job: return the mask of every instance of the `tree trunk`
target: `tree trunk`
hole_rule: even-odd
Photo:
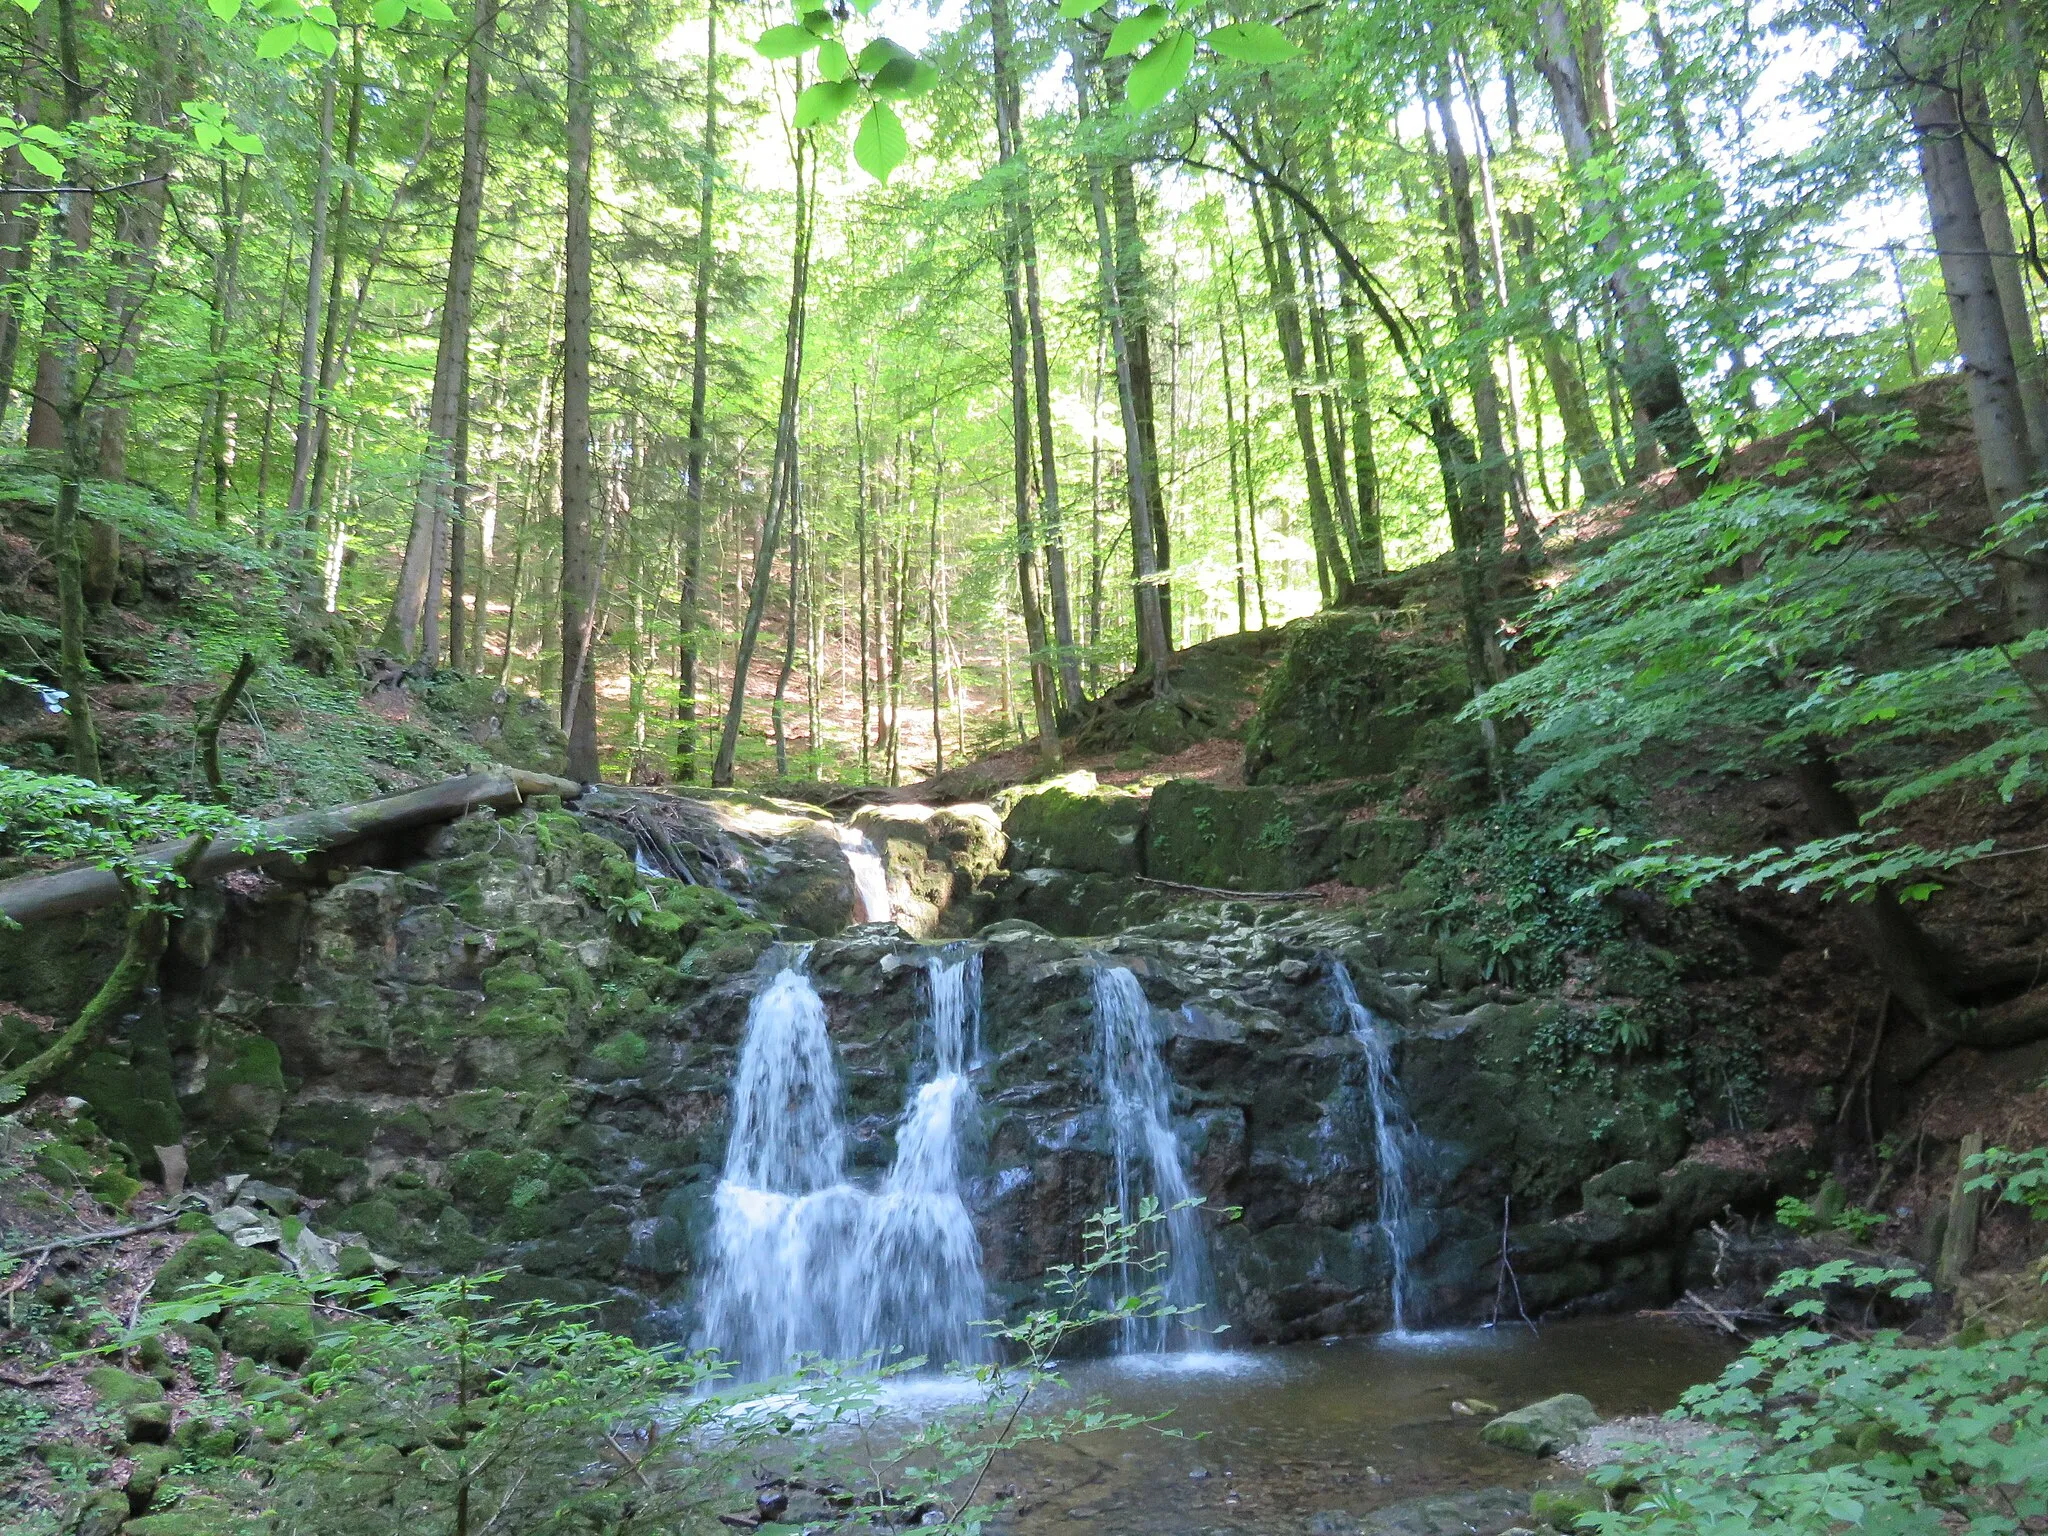
[[[596,721],[595,668],[587,651],[595,647],[596,569],[593,546],[591,399],[591,170],[594,115],[590,89],[586,0],[567,0],[566,103],[568,160],[565,250],[564,359],[561,465],[562,546],[560,572],[561,659],[561,720],[569,736],[567,762],[568,775],[586,784],[600,779]],[[450,334],[444,317],[443,338]]]
[[[1921,177],[1929,205],[1931,227],[1963,368],[1989,508],[1994,522],[2004,519],[2007,507],[2040,484],[2037,454],[2028,431],[2010,341],[2000,303],[1993,258],[1987,245],[1970,170],[1957,95],[1934,74],[1933,82],[1910,87]],[[1999,552],[1996,567],[2010,632],[2016,638],[2048,625],[2048,572],[2035,557],[2032,534],[2023,534]],[[2048,681],[2048,658],[2036,652],[2016,664],[2037,688]]]
[[[693,285],[693,319],[691,392],[686,451],[684,512],[678,618],[678,717],[676,776],[681,783],[696,779],[700,608],[704,519],[704,476],[707,457],[708,335],[714,266],[713,225],[717,159],[717,0],[708,0],[706,20],[705,109],[701,144],[697,245]]]
[[[1637,408],[1644,414],[1685,488],[1696,493],[1705,481],[1705,446],[1690,407],[1665,327],[1649,285],[1633,258],[1624,209],[1595,180],[1611,120],[1598,71],[1586,67],[1563,0],[1538,0],[1540,32],[1532,60],[1549,85],[1569,162],[1578,181],[1582,215],[1607,276],[1622,331],[1621,375]]]
[[[1172,567],[1170,535],[1156,423],[1156,391],[1151,347],[1150,294],[1132,164],[1119,157],[1111,162],[1111,185],[1120,294],[1126,307],[1126,350],[1132,402],[1143,452],[1139,464],[1146,481],[1152,541],[1152,564],[1163,635],[1170,654],[1175,628],[1170,574]]]
[[[2023,414],[2038,463],[2048,456],[2048,386],[2007,201],[2003,167],[1988,150],[1993,132],[1981,89],[1971,89],[1966,102],[1968,117],[1965,147],[1983,231],[2010,346]]]
[[[326,503],[332,468],[333,393],[341,361],[341,310],[353,204],[354,177],[361,144],[364,75],[362,61],[362,33],[358,29],[354,41],[349,103],[343,135],[343,175],[331,218],[329,272],[319,353],[315,439],[311,484],[304,511],[302,536],[309,551],[320,548],[319,525]],[[310,559],[302,576],[303,591],[309,597],[321,591],[324,578],[320,563]]]
[[[1312,539],[1316,549],[1322,601],[1326,608],[1338,602],[1351,579],[1326,490],[1307,375],[1308,366],[1291,254],[1288,248],[1276,205],[1269,228],[1268,211],[1255,188],[1249,192],[1273,301],[1275,323],[1290,384],[1291,403],[1305,475]]]
[[[466,61],[462,155],[448,266],[443,288],[434,375],[429,401],[426,450],[405,551],[384,636],[384,644],[404,655],[419,655],[431,662],[438,656],[437,621],[440,583],[434,579],[448,532],[455,489],[454,439],[467,385],[469,333],[488,151],[488,96],[500,0],[480,0]],[[587,430],[588,324],[588,193],[590,121],[584,11],[579,3],[571,11],[572,42],[586,55],[580,74],[572,74],[569,107],[571,230],[577,225],[578,137],[581,132],[583,260],[585,424]]]
[[[187,517],[198,519],[202,488],[210,470],[213,525],[225,528],[228,481],[227,442],[227,380],[223,357],[231,332],[238,293],[238,271],[252,183],[252,161],[245,155],[240,176],[230,192],[225,164],[220,169],[222,244],[216,260],[209,306],[208,350],[213,382],[204,406],[187,499]]]
[[[1532,214],[1510,212],[1507,216],[1514,231],[1523,302],[1529,306],[1540,359],[1558,411],[1568,459],[1578,473],[1587,496],[1597,499],[1612,495],[1620,486],[1608,448],[1601,434],[1584,381],[1566,351],[1564,341],[1553,320],[1537,261],[1535,220]]]
[[[1458,323],[1466,355],[1466,372],[1478,434],[1479,461],[1475,480],[1462,497],[1473,541],[1467,557],[1479,561],[1481,585],[1491,603],[1505,535],[1509,466],[1502,429],[1498,381],[1485,331],[1487,282],[1478,235],[1469,164],[1458,129],[1447,86],[1440,77],[1435,101],[1442,138],[1449,230],[1457,254],[1453,286],[1460,299]]]
[[[1158,544],[1153,524],[1155,480],[1139,409],[1125,309],[1124,275],[1113,239],[1101,165],[1091,157],[1088,167],[1091,205],[1096,229],[1098,272],[1116,370],[1130,492],[1131,530],[1136,575],[1134,598],[1141,661],[1152,664],[1151,686],[1155,698],[1168,693],[1171,650],[1164,597],[1159,585]],[[1077,56],[1075,78],[1082,116],[1089,116],[1089,80],[1094,62]]]
[[[809,262],[814,218],[815,172],[806,180],[805,141],[800,135],[794,145],[796,231],[793,246],[791,287],[785,321],[785,341],[778,422],[769,497],[756,550],[752,583],[735,653],[729,698],[713,768],[712,783],[720,787],[731,786],[745,707],[750,666],[769,589],[786,506],[779,489],[788,479],[787,465],[796,455],[797,404],[801,385]],[[799,95],[802,87],[802,70],[798,66],[796,84]]]
[[[327,261],[328,224],[332,194],[335,117],[339,78],[336,58],[330,57],[323,69],[318,124],[318,148],[313,192],[305,298],[299,356],[293,471],[286,512],[293,523],[304,515],[310,495],[315,441],[319,351],[324,293],[322,277]],[[306,551],[295,552],[303,559]]]
[[[1001,276],[1008,328],[1011,399],[1012,492],[1016,532],[1015,557],[1022,615],[1026,635],[1039,754],[1048,766],[1060,761],[1055,673],[1048,644],[1036,562],[1038,544],[1031,515],[1032,437],[1028,367],[1028,327],[1021,294],[1020,222],[1014,197],[1006,194]],[[1007,161],[1011,139],[1011,125],[998,83],[998,139]],[[998,41],[998,60],[1007,58]],[[1004,65],[998,64],[999,83]]]

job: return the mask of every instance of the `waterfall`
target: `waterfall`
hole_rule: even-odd
[[[1406,1331],[1414,1309],[1410,1268],[1420,1238],[1409,1180],[1408,1156],[1414,1131],[1393,1065],[1391,1027],[1360,1000],[1348,970],[1341,961],[1332,960],[1331,975],[1352,1034],[1364,1048],[1367,1093],[1373,1129],[1378,1176],[1379,1226],[1387,1242],[1390,1260],[1393,1327],[1396,1332]]]
[[[1206,1310],[1212,1301],[1212,1280],[1203,1228],[1185,1169],[1183,1151],[1170,1122],[1170,1081],[1162,1058],[1152,1010],[1134,974],[1126,968],[1105,966],[1094,971],[1093,998],[1099,1026],[1099,1074],[1114,1154],[1114,1203],[1128,1220],[1136,1216],[1141,1199],[1150,1195],[1167,1211],[1162,1244],[1155,1228],[1140,1240],[1140,1247],[1165,1256],[1163,1268],[1146,1274],[1133,1269],[1120,1277],[1124,1291],[1158,1285],[1171,1305]],[[1118,1349],[1124,1353],[1161,1350],[1177,1338],[1189,1349],[1206,1349],[1210,1341],[1198,1312],[1177,1318],[1125,1318],[1119,1323]]]
[[[979,955],[953,958],[940,954],[928,962],[930,1062],[919,1061],[893,1161],[879,1191],[862,1189],[843,1175],[846,1133],[824,1007],[797,957],[758,991],[750,1008],[733,1093],[733,1124],[724,1172],[714,1196],[700,1342],[734,1363],[742,1380],[785,1375],[809,1355],[842,1360],[919,1354],[937,1363],[976,1358],[980,1347],[971,1325],[984,1315],[979,1242],[959,1188],[959,1143],[976,1103],[969,1075],[979,1008]]]
[[[840,825],[836,832],[854,878],[856,894],[856,921],[864,923],[893,921],[892,903],[886,873],[879,854],[868,837],[853,826]]]

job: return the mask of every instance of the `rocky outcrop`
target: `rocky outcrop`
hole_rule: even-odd
[[[924,1021],[926,947],[895,926],[856,926],[841,830],[809,808],[744,796],[674,796],[599,790],[578,814],[552,808],[471,817],[436,834],[400,869],[360,869],[322,887],[252,879],[187,915],[153,1004],[77,1078],[98,1125],[148,1171],[156,1147],[182,1146],[194,1181],[250,1173],[305,1196],[313,1223],[401,1261],[450,1268],[507,1268],[511,1291],[609,1303],[611,1317],[677,1336],[689,1333],[703,1236],[724,1150],[730,1084],[761,957],[776,938],[813,939],[807,964],[830,1017],[858,1176],[886,1169]],[[1010,845],[990,808],[873,808],[854,823],[881,854],[900,912],[926,932],[958,931],[979,917],[1069,903],[1067,937],[1015,916],[982,927],[981,1108],[967,1180],[991,1282],[999,1299],[1020,1304],[1048,1266],[1078,1259],[1082,1224],[1107,1198],[1111,1146],[1099,1090],[1092,977],[1105,964],[1130,968],[1152,1006],[1173,1083],[1172,1118],[1205,1197],[1221,1305],[1240,1339],[1287,1339],[1385,1324],[1392,1308],[1363,1047],[1331,987],[1332,965],[1345,964],[1363,1001],[1396,1029],[1396,1062],[1415,1118],[1415,1201],[1426,1214],[1413,1266],[1421,1313],[1469,1318],[1518,1293],[1527,1310],[1668,1300],[1691,1231],[1727,1205],[1755,1201],[1768,1180],[1687,1156],[1689,1068],[1666,1056],[1603,1056],[1598,1072],[1560,1066],[1577,1005],[1508,995],[1445,963],[1443,941],[1385,926],[1365,909],[1201,900],[1122,874],[1034,865],[1043,847],[1107,847],[1131,800],[1073,783],[1012,802]]]

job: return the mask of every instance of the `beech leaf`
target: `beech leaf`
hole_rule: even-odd
[[[1141,112],[1159,104],[1187,77],[1195,58],[1196,46],[1193,34],[1185,30],[1176,30],[1165,37],[1132,66],[1126,86],[1126,107],[1131,112]]]
[[[908,156],[908,141],[902,122],[892,108],[883,102],[876,102],[862,119],[853,144],[853,155],[857,164],[879,182],[886,182],[890,173]]]
[[[1228,23],[1209,31],[1203,39],[1215,52],[1233,61],[1258,65],[1271,65],[1293,58],[1300,50],[1279,28],[1269,23]]]
[[[754,48],[762,57],[774,60],[797,58],[818,46],[820,40],[806,28],[795,24],[784,24],[770,29],[757,40]]]
[[[1129,55],[1157,36],[1164,28],[1171,17],[1163,5],[1151,4],[1135,14],[1118,21],[1112,31],[1105,53],[1106,57],[1117,57]]]

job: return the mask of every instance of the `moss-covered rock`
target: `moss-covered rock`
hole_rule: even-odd
[[[1335,877],[1342,863],[1346,814],[1361,800],[1358,791],[1347,788],[1305,791],[1268,787],[1234,788],[1190,780],[1172,780],[1154,790],[1145,822],[1145,871],[1154,877],[1190,884],[1242,890],[1292,890]]]
[[[1553,1454],[1575,1443],[1601,1420],[1589,1400],[1578,1394],[1561,1393],[1494,1419],[1481,1429],[1481,1441],[1505,1449],[1539,1457]]]
[[[1267,679],[1246,735],[1245,778],[1249,784],[1299,784],[1391,773],[1403,764],[1425,724],[1454,716],[1470,695],[1461,656],[1445,652],[1434,640],[1391,628],[1388,616],[1371,610],[1338,610],[1288,625],[1286,649]]]
[[[1052,868],[1120,877],[1144,873],[1145,800],[1136,794],[1100,785],[1093,774],[1083,770],[1009,791],[999,799],[1008,846],[1007,862],[1013,870]]]

